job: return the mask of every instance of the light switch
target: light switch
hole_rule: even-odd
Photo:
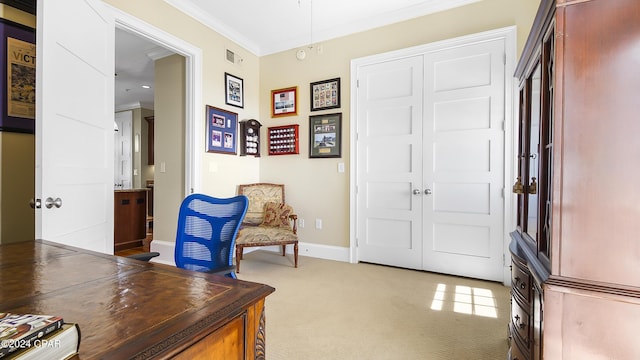
[[[340,173],[344,173],[345,171],[345,164],[343,162],[339,162],[341,163],[338,163],[338,172]]]

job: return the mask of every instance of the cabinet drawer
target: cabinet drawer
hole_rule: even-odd
[[[529,348],[531,343],[530,330],[531,329],[530,322],[530,317],[528,312],[522,306],[517,300],[516,298],[512,298],[511,320],[512,332],[512,336],[516,336]]]
[[[531,300],[531,277],[528,270],[521,268],[519,264],[515,262],[512,262],[512,267],[511,271],[512,277],[512,287],[528,304]]]

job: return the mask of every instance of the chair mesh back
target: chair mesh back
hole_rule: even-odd
[[[240,196],[224,199],[215,198],[201,194],[191,194],[183,200],[179,213],[175,255],[175,262],[178,267],[191,270],[205,272],[233,265],[233,253],[236,235],[247,210],[248,200],[246,196]]]

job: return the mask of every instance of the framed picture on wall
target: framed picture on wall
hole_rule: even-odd
[[[341,157],[341,113],[335,113],[331,114],[310,116],[309,121],[309,158],[337,158]]]
[[[238,115],[235,113],[207,105],[207,131],[206,135],[207,139],[206,152],[212,152],[230,154],[236,154]]]
[[[271,101],[272,117],[278,117],[296,115],[297,113],[297,87],[290,87],[288,88],[280,89],[271,91]]]
[[[310,97],[311,111],[316,111],[336,108],[340,108],[340,78],[336,78],[327,80],[310,83]]]
[[[0,123],[0,130],[7,131],[29,133],[34,133],[35,125],[35,97],[36,75],[36,58],[35,33],[34,29],[2,19],[0,19],[0,31],[2,44],[0,48],[0,93],[2,97],[0,101],[1,114]]]
[[[225,102],[226,104],[238,107],[243,108],[244,104],[243,89],[243,79],[225,72],[225,95],[226,97]]]

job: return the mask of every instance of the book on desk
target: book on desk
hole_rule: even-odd
[[[30,347],[11,353],[7,358],[13,360],[36,360],[40,359],[61,360],[67,359],[78,353],[80,342],[80,332],[78,324],[68,323],[64,323],[61,328],[49,334],[34,340]]]
[[[62,317],[48,315],[30,314],[0,313],[0,359],[36,359],[40,358],[53,359],[64,359],[77,352],[79,345],[79,327],[75,324],[65,324]]]
[[[34,340],[61,328],[63,324],[63,319],[58,316],[35,314],[0,313],[0,358],[5,357],[11,353],[20,349],[29,347]]]

